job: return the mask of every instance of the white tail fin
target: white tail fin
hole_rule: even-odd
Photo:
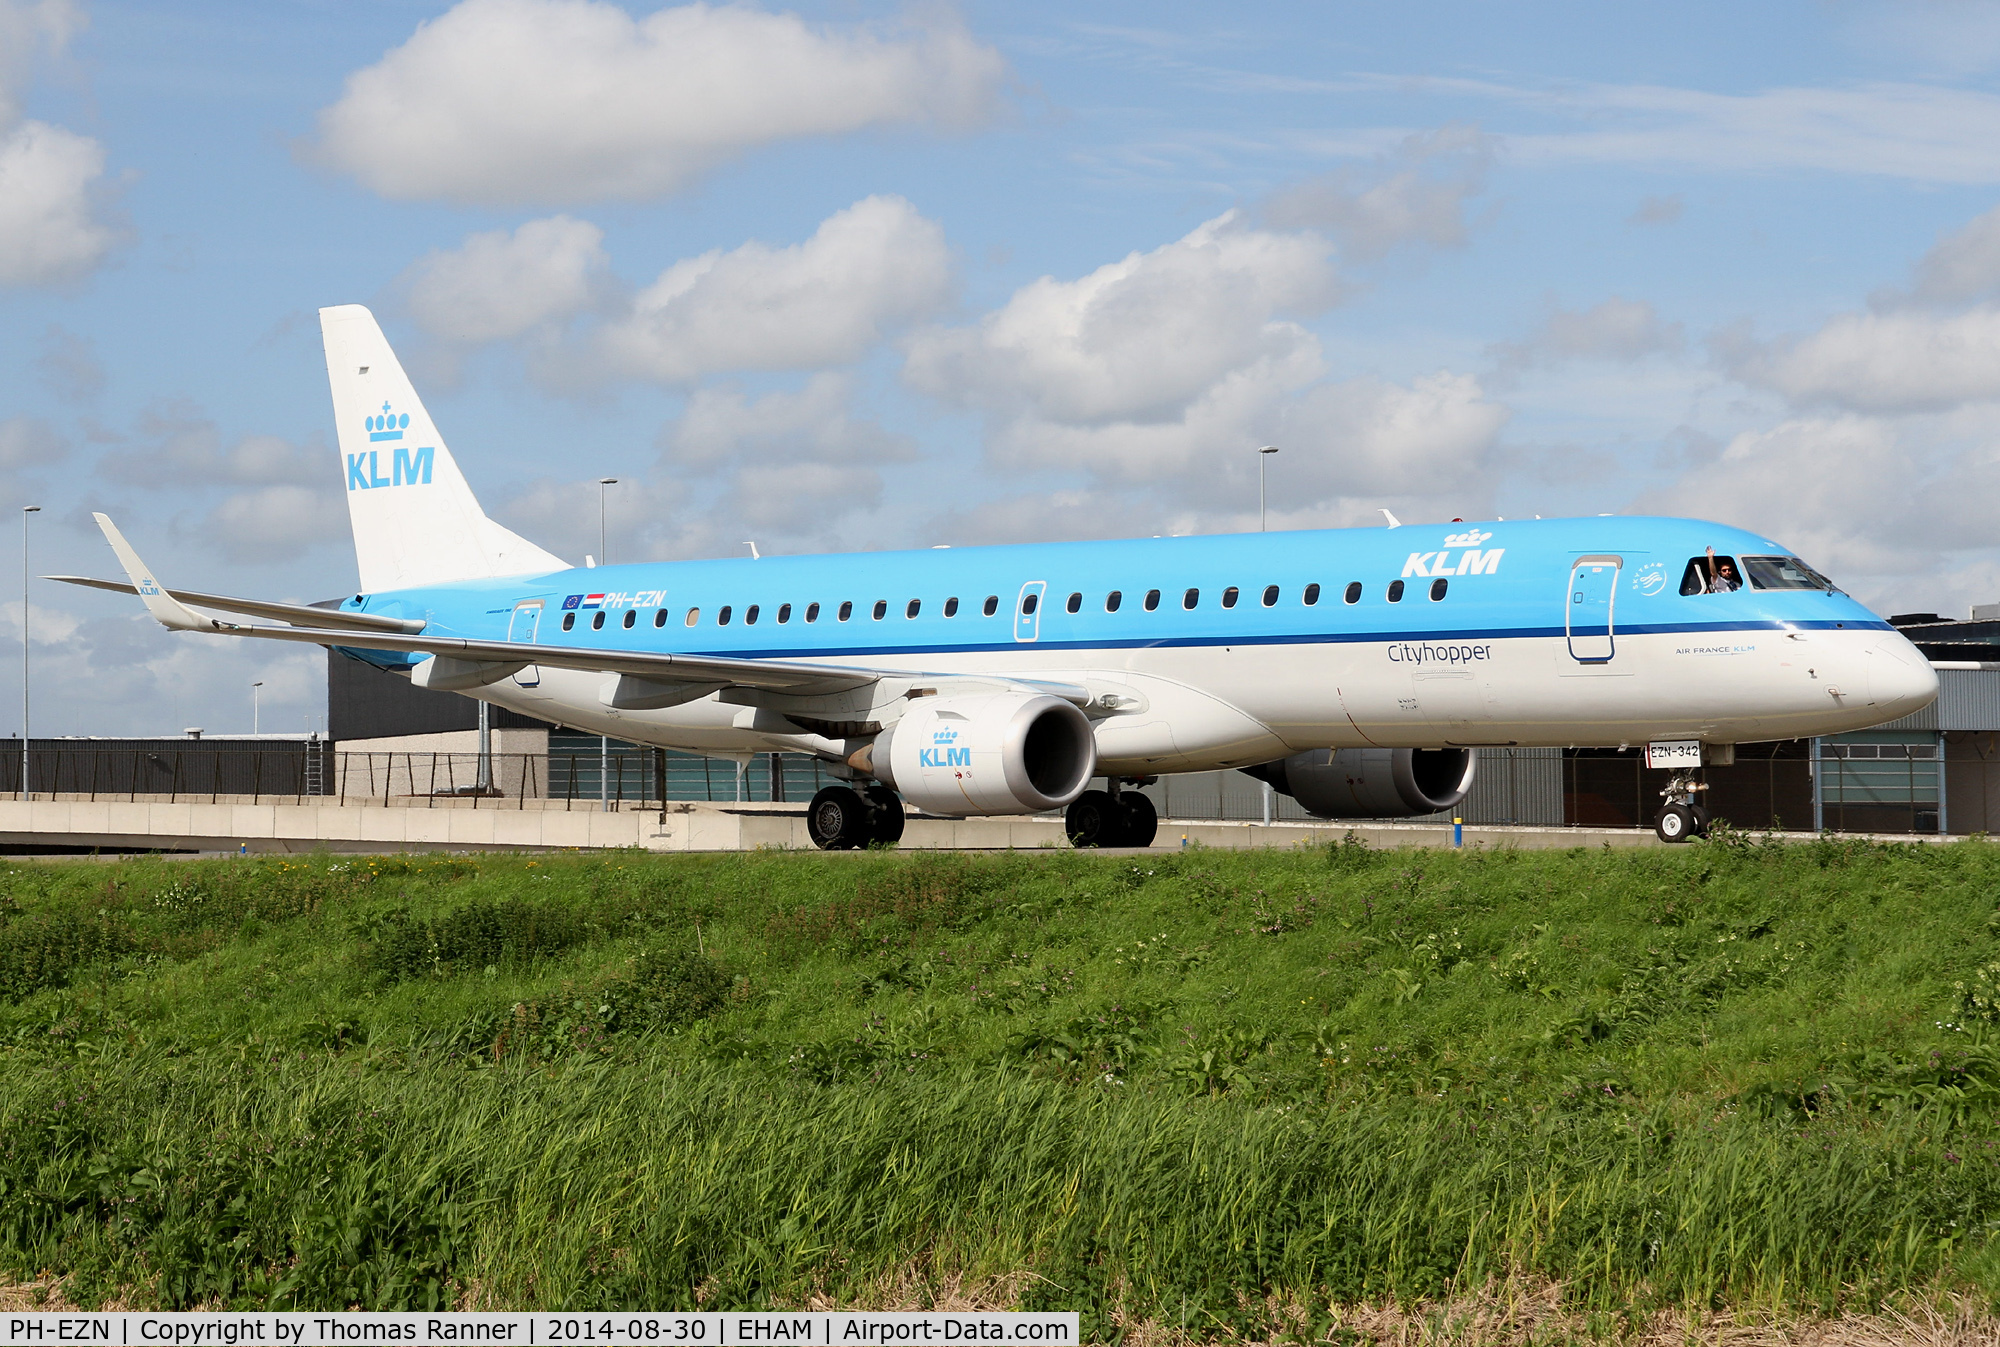
[[[319,310],[343,472],[362,592],[377,592],[457,581],[565,569],[569,564],[486,517],[369,310],[356,304]]]

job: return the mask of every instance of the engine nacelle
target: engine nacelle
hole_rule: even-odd
[[[1469,748],[1425,749],[1352,748],[1308,750],[1280,760],[1240,770],[1269,783],[1321,818],[1407,817],[1450,809],[1468,793],[1476,772],[1476,751]]]
[[[1065,807],[1083,791],[1096,770],[1096,746],[1089,720],[1072,703],[1051,695],[998,693],[919,699],[898,722],[878,735],[872,746],[869,770],[910,804],[929,813],[951,816],[1033,813]]]

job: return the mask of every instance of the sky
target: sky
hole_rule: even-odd
[[[17,733],[26,625],[35,734],[246,733],[256,695],[265,732],[324,728],[324,656],[160,630],[130,599],[30,579],[22,606],[21,529],[34,574],[115,572],[90,512],[107,511],[176,587],[298,601],[338,597],[356,584],[315,310],[351,302],[374,309],[489,514],[565,558],[662,559],[1174,534],[1256,529],[1259,447],[1265,446],[1272,529],[1613,512],[1712,518],[1776,537],[1877,610],[1960,613],[2000,591],[2000,4],[1947,0],[1722,5],[824,3],[788,9],[571,0],[261,0],[257,3],[0,0],[0,559],[0,735]]]

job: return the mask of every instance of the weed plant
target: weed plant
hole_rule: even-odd
[[[1731,833],[1717,842],[1638,852],[1393,853],[1347,845],[1285,853],[503,857],[14,863],[0,874],[0,1268],[65,1275],[69,1294],[181,1306],[751,1307],[860,1296],[886,1279],[1012,1276],[1023,1307],[1079,1308],[1099,1336],[1136,1317],[1203,1332],[1263,1333],[1269,1303],[1428,1298],[1519,1275],[1559,1280],[1578,1305],[1839,1311],[1948,1290],[2000,1297],[2000,849],[1978,840],[1943,847],[1759,842]]]

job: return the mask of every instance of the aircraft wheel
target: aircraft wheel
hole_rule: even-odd
[[[1656,822],[1656,833],[1664,843],[1685,843],[1695,834],[1695,821],[1693,813],[1688,807],[1677,804],[1669,804],[1662,808]]]
[[[903,804],[896,792],[886,786],[871,785],[862,792],[872,814],[869,841],[886,845],[897,843],[903,835],[907,823]]]
[[[1124,812],[1107,792],[1099,790],[1086,790],[1068,806],[1065,817],[1066,832],[1073,846],[1082,848],[1122,845],[1125,820]]]
[[[1705,837],[1709,835],[1712,819],[1712,813],[1705,806],[1694,805],[1690,807],[1694,823],[1694,832],[1696,836]]]
[[[847,786],[829,786],[819,791],[812,800],[807,811],[809,835],[816,846],[829,850],[858,848],[866,845],[872,835],[874,811],[860,793]]]
[[[1152,845],[1158,830],[1157,810],[1150,798],[1136,791],[1127,791],[1117,798],[1125,815],[1125,827],[1121,845],[1133,847],[1148,847]]]

